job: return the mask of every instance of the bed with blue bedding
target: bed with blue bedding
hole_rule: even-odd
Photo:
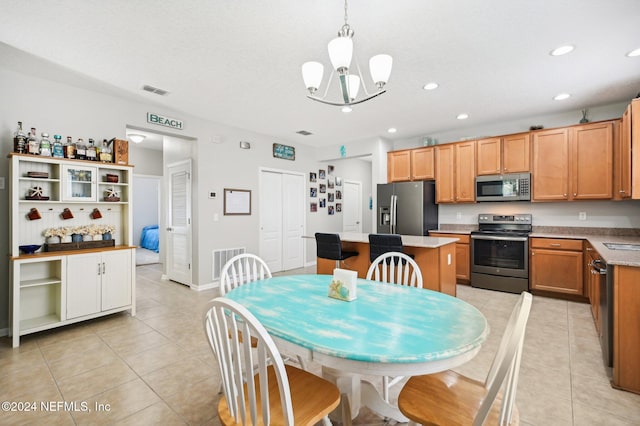
[[[157,253],[159,252],[159,242],[158,225],[148,225],[150,226],[145,226],[142,230],[140,244],[141,247],[151,250]]]

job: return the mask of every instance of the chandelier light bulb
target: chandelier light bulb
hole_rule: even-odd
[[[340,74],[346,73],[349,69],[353,53],[353,40],[348,37],[339,36],[328,43],[328,51],[333,68]]]
[[[387,54],[379,54],[371,58],[369,62],[370,71],[373,81],[378,88],[382,88],[387,83],[391,73],[393,60],[391,56]]]
[[[349,98],[352,102],[357,96],[359,91],[360,85],[360,78],[356,75],[349,75],[348,77],[347,88],[349,94]]]
[[[322,64],[318,62],[311,61],[303,64],[302,67],[303,81],[304,79],[305,86],[312,94],[316,92],[320,85],[322,80],[324,68]]]

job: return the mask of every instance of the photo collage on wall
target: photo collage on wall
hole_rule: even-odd
[[[334,176],[334,166],[328,164],[327,169],[319,169],[317,173],[315,171],[309,173],[309,182],[310,212],[317,212],[319,208],[323,209],[326,208],[329,215],[342,212],[342,178]]]

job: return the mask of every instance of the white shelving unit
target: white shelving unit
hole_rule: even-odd
[[[10,154],[11,249],[10,328],[14,347],[18,347],[20,336],[129,309],[135,316],[135,248],[132,244],[132,202],[131,198],[132,166],[121,165],[18,154]],[[94,223],[115,225],[115,247],[43,252],[45,239],[43,233],[46,228],[87,225]],[[39,243],[43,248],[34,254],[22,254],[18,246]],[[103,216],[95,219],[92,214],[97,207]],[[74,217],[65,219],[62,214],[66,208]],[[34,208],[39,213],[28,219]],[[91,291],[87,293],[85,286],[93,286]],[[78,306],[84,306],[79,315]],[[89,266],[82,262],[93,262]]]

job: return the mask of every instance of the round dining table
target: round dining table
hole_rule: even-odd
[[[348,395],[352,418],[357,415],[362,404],[380,415],[403,422],[408,421],[395,406],[385,401],[371,383],[362,379],[362,375],[385,376],[411,376],[439,372],[462,365],[476,355],[489,334],[489,325],[483,314],[471,304],[451,296],[429,290],[361,279],[357,279],[356,298],[350,302],[328,297],[332,275],[285,275],[257,281],[237,287],[225,295],[246,307],[264,326],[273,338],[282,353],[299,356],[302,360],[317,362],[322,366],[323,376],[337,384],[341,392]]]

